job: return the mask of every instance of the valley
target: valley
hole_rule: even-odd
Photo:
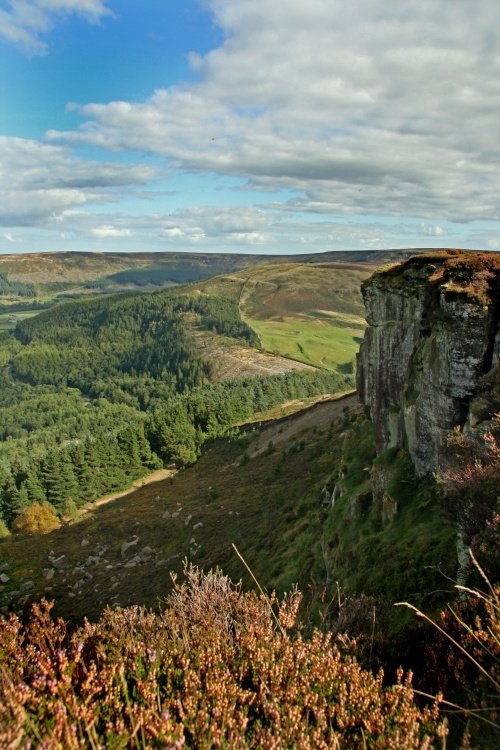
[[[468,674],[466,695],[453,653],[435,635],[430,621],[417,622],[414,610],[436,618],[456,599],[455,581],[479,585],[466,545],[479,557],[482,580],[498,581],[495,528],[499,471],[498,286],[500,267],[496,255],[451,251],[419,256],[384,269],[343,261],[264,263],[152,291],[99,294],[52,305],[0,334],[0,611],[22,619],[0,620],[0,626],[22,628],[32,610],[46,623],[37,602],[50,599],[53,615],[64,619],[66,633],[107,633],[114,623],[137,621],[137,633],[182,608],[182,643],[197,637],[198,616],[203,624],[201,648],[207,647],[205,620],[224,591],[239,614],[257,596],[272,621],[272,636],[315,642],[324,637],[344,662],[384,670],[391,685],[399,666],[414,670],[420,687],[476,705],[481,694]],[[466,647],[479,608],[473,597],[459,603]],[[294,626],[287,610],[296,596],[294,585],[303,593]],[[247,637],[230,614],[231,644]],[[484,596],[490,631],[498,627]],[[480,651],[479,658],[489,664],[490,650]],[[6,653],[18,643],[9,636]],[[208,596],[200,610],[197,597]],[[99,648],[108,649],[107,634]]]

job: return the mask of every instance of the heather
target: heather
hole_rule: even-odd
[[[315,630],[307,637],[296,624],[301,597],[295,590],[280,599],[257,593],[245,593],[219,572],[205,574],[189,565],[183,584],[176,581],[160,615],[140,607],[106,610],[96,623],[87,623],[70,633],[63,621],[53,619],[46,601],[34,606],[30,620],[24,626],[15,615],[0,620],[2,679],[0,691],[1,747],[10,748],[249,748],[444,748],[446,728],[438,716],[437,704],[424,709],[416,703],[410,676],[398,672],[395,684],[385,685],[382,671],[375,675],[360,667],[351,653],[334,642],[331,635]]]

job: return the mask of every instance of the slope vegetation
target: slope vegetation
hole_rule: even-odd
[[[375,268],[371,265],[341,262],[302,263],[296,262],[258,265],[232,274],[216,277],[184,289],[188,294],[213,294],[238,300],[242,318],[258,335],[260,343],[266,351],[310,365],[330,369],[339,368],[344,372],[353,372],[353,361],[364,331],[364,309],[359,286]]]

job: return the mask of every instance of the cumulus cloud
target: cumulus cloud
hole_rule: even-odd
[[[265,230],[271,229],[274,223],[273,214],[259,209],[240,206],[222,207],[194,207],[190,209],[177,211],[169,216],[160,220],[160,235],[169,240],[180,240],[197,243],[202,240],[221,242],[225,245],[269,245],[273,243],[273,234]]]
[[[115,238],[132,237],[132,232],[127,228],[120,228],[115,226],[107,225],[91,228],[91,235],[99,239]]]
[[[122,164],[114,162],[90,162],[72,156],[68,148],[20,138],[0,137],[0,226],[10,227],[46,224],[57,220],[65,211],[88,204],[108,202],[112,199],[116,190],[149,183],[156,175],[155,169],[147,166]]]
[[[408,215],[438,220],[467,221],[498,218],[500,148],[497,135],[500,100],[500,59],[496,0],[437,3],[433,0],[404,0],[396,4],[380,0],[358,0],[350,5],[340,0],[290,0],[286,3],[270,3],[266,0],[205,0],[224,33],[224,43],[206,55],[191,55],[191,65],[200,78],[196,83],[157,91],[144,103],[114,102],[80,107],[85,122],[77,133],[48,132],[48,140],[90,144],[115,150],[142,149],[164,157],[184,170],[245,177],[254,188],[275,190],[281,188],[296,191],[295,209],[314,213]]]
[[[7,8],[0,8],[0,37],[17,46],[30,55],[37,55],[46,53],[48,49],[47,43],[43,40],[43,36],[63,17],[71,14],[80,16],[90,23],[97,23],[105,16],[113,16],[112,12],[103,0],[7,0]]]

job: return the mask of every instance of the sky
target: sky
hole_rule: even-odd
[[[55,251],[158,251],[292,253],[413,247],[458,247],[500,250],[500,12],[495,0],[265,0],[0,0],[0,253]]]

